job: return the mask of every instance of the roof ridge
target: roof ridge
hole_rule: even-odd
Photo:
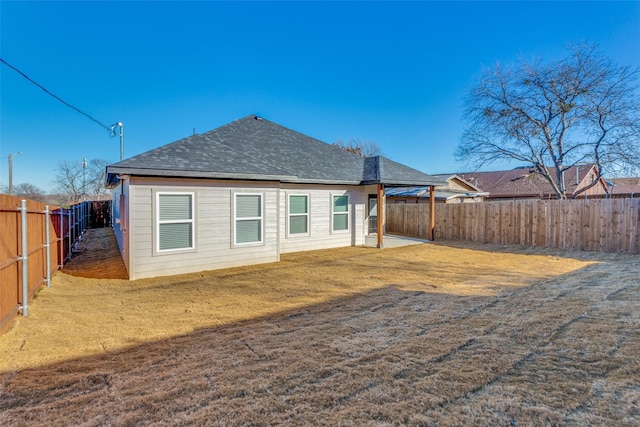
[[[288,172],[284,170],[281,166],[277,165],[263,159],[258,159],[254,156],[250,156],[246,153],[241,150],[237,149],[230,144],[220,140],[215,141],[215,142],[226,147],[228,149],[242,156],[253,160],[257,160],[266,165],[275,169],[280,172],[284,175],[289,175],[294,176],[298,179],[298,175],[292,175]],[[252,114],[245,117],[238,119],[214,129],[203,134],[203,136],[223,129],[227,127],[231,128],[231,125],[234,123],[247,120],[254,118],[254,120],[266,120],[254,114]],[[268,120],[265,121],[269,122]]]

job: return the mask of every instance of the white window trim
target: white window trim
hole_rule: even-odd
[[[331,212],[330,219],[330,234],[345,234],[350,233],[351,229],[351,197],[349,191],[344,193],[330,193],[330,208]],[[347,212],[334,212],[334,197],[347,196]],[[334,230],[334,215],[347,215],[347,230]]]
[[[310,236],[311,224],[311,198],[309,193],[288,193],[286,199],[287,205],[286,232],[286,236],[294,238],[299,237],[306,237]],[[290,200],[291,196],[307,196],[307,213],[303,214],[294,214],[290,213]],[[290,220],[291,216],[307,216],[307,233],[290,233]]]
[[[232,225],[231,248],[237,248],[255,246],[265,246],[265,219],[264,221],[265,213],[265,192],[232,192],[232,213],[231,217],[232,221]],[[261,217],[248,217],[240,219],[236,218],[237,202],[237,196],[244,196],[242,195],[256,196],[260,196],[261,213]],[[236,229],[238,220],[242,221],[255,220],[260,219],[260,241],[255,242],[237,243],[236,240]]]
[[[192,252],[196,252],[196,223],[195,219],[196,213],[196,201],[195,192],[181,191],[155,191],[154,198],[155,202],[154,211],[154,233],[153,254],[158,255],[173,254],[177,253]],[[160,204],[159,200],[161,195],[173,195],[171,194],[186,195],[191,195],[191,200],[192,218],[189,220],[182,220],[160,221]],[[160,225],[169,223],[191,223],[192,225],[191,230],[192,234],[191,238],[192,246],[188,248],[168,249],[160,250]]]

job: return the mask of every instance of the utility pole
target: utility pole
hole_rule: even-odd
[[[17,155],[22,154],[22,152],[20,151],[8,155],[8,160],[9,180],[9,195],[13,195],[13,158]]]
[[[122,122],[118,122],[117,124],[120,128],[120,161],[123,161],[124,159],[124,127]]]
[[[122,122],[118,122],[110,126],[110,136],[113,137],[115,136],[115,128],[118,127],[120,128],[120,134],[119,132],[120,140],[120,161],[124,160],[124,126]]]
[[[86,157],[84,157],[82,162],[83,174],[83,202],[86,201],[86,172],[87,164]]]

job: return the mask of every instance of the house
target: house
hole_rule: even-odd
[[[383,233],[378,233],[378,217],[384,231],[384,187],[389,186],[429,186],[440,182],[426,174],[380,156],[368,158],[360,157],[252,114],[206,133],[193,135],[138,155],[107,167],[107,184],[112,190],[114,201],[114,231],[130,279],[169,275],[278,261],[283,253],[365,244],[365,236],[377,235],[378,247],[383,247]]]
[[[442,181],[443,183],[434,187],[434,197],[436,203],[460,203],[481,202],[490,194],[483,191],[473,184],[466,181],[457,175],[445,174],[431,176]],[[429,203],[430,199],[430,194],[429,187],[421,186],[415,186],[413,187],[396,187],[386,189],[387,203]]]
[[[640,177],[634,177],[632,178],[611,178],[607,180],[608,184],[609,192],[609,196],[619,198],[623,197],[634,198],[640,197]]]
[[[458,176],[489,193],[487,200],[524,199],[556,199],[556,194],[549,182],[531,167],[519,167],[514,169],[498,171],[465,173],[459,173]],[[565,186],[568,194],[573,195],[591,184],[595,180],[599,180],[594,186],[579,194],[578,197],[601,196],[607,195],[607,186],[604,178],[598,178],[598,172],[595,164],[586,164],[570,167],[564,173]],[[555,174],[555,168],[550,168],[551,173]]]

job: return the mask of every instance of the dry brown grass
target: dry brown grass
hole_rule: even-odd
[[[638,257],[466,244],[431,244],[389,249],[348,248],[287,255],[281,263],[132,282],[121,279],[122,265],[108,258],[112,237],[93,229],[84,252],[53,278],[52,288],[40,291],[26,318],[19,318],[9,332],[0,338],[0,425],[60,424],[109,425],[163,424],[234,425],[296,424],[301,425],[515,425],[640,425],[640,288]]]

